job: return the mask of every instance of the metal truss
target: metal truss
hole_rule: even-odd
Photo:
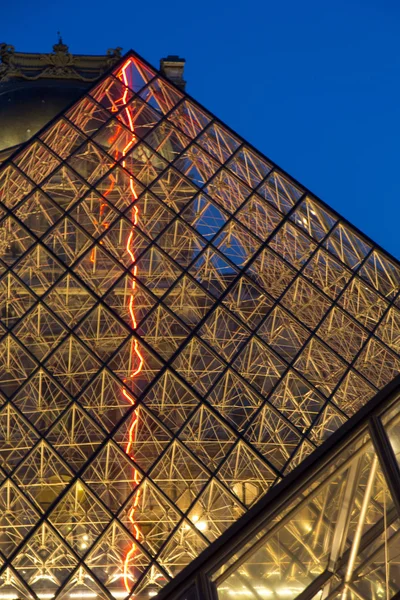
[[[195,568],[192,564],[160,594],[160,600],[222,600],[245,598],[259,600],[287,598],[291,600],[399,600],[400,531],[400,448],[399,444],[400,424],[399,406],[400,396],[400,378],[398,377],[369,403],[365,410],[361,411],[318,451],[248,512],[239,522],[203,553]]]
[[[0,172],[0,489],[0,598],[147,598],[159,590],[355,412],[399,371],[399,264],[156,71],[131,52],[76,104],[3,162]]]

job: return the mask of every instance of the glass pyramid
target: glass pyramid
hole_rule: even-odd
[[[400,371],[399,264],[137,56],[131,51],[101,82],[1,165],[0,175],[0,599],[150,598],[254,503]]]

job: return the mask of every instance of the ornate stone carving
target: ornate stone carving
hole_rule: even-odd
[[[70,53],[69,49],[60,36],[58,42],[53,45],[53,52],[44,54],[16,53],[14,46],[4,43],[0,43],[0,82],[8,81],[12,79],[35,80],[42,78],[74,79],[87,82],[95,81],[121,57],[121,48],[108,49],[106,55],[98,56],[74,55]]]

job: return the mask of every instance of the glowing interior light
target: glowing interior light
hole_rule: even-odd
[[[47,580],[54,581],[54,577],[48,574],[39,574],[33,579],[32,583],[34,583],[40,580]]]
[[[136,141],[136,136],[134,132],[134,124],[131,109],[127,104],[128,88],[128,79],[127,70],[133,59],[128,59],[122,67],[118,75],[125,87],[124,93],[113,107],[115,113],[118,108],[117,104],[124,107],[122,111],[126,125],[131,133],[130,139],[122,151],[119,157],[117,149],[115,158],[116,160],[122,157],[122,167],[127,166],[124,158]],[[128,306],[132,330],[137,328],[134,303],[135,279],[137,271],[133,246],[134,238],[134,230],[138,222],[138,207],[134,205],[131,218],[132,227],[126,243],[126,250],[134,266],[132,270],[133,278],[129,295]],[[133,379],[140,373],[143,367],[143,358],[139,349],[138,342],[135,338],[132,342],[132,361],[129,367],[129,378]],[[130,563],[137,550],[137,545],[133,542],[125,557],[123,567],[123,578],[126,591],[130,593],[132,577],[129,572]],[[138,418],[135,412],[130,425],[125,451],[131,458],[138,425]],[[135,519],[135,511],[140,498],[140,492],[135,497],[128,517],[132,527],[133,536],[137,541],[142,536]],[[133,202],[138,198],[135,190],[133,177],[131,175],[129,186]],[[122,392],[125,399],[134,406],[135,400],[123,387]],[[134,469],[133,474],[133,483],[136,488],[140,480],[140,474]],[[115,185],[115,178],[111,176],[111,183],[104,196],[110,195]],[[104,203],[100,208],[100,220],[102,219],[106,205]],[[117,140],[118,128],[113,137],[109,140],[110,144]],[[103,227],[108,227],[108,223],[104,222]]]
[[[125,576],[126,575],[122,572],[118,573],[113,574],[112,578],[112,582],[114,582],[118,580],[120,578]],[[126,595],[125,591],[124,594]]]
[[[16,600],[18,597],[19,596],[15,593],[0,593],[0,599],[3,600]]]
[[[89,546],[84,542],[82,542],[80,546],[81,549],[85,549]]]
[[[285,598],[293,598],[303,591],[304,588],[300,587],[285,588],[283,587],[276,589],[271,589],[264,586],[254,586],[254,589],[258,596],[264,598],[270,598],[274,597]],[[240,589],[232,589],[228,590],[228,595],[235,598],[242,597],[247,597],[252,598],[255,596],[251,590],[244,588]],[[218,589],[221,591],[226,591],[227,588],[222,587]]]
[[[287,597],[294,598],[304,590],[304,587],[294,587],[292,588],[281,588],[276,591],[277,595],[281,597]]]
[[[253,593],[249,590],[245,589],[241,590],[229,590],[229,595],[234,597],[235,598],[240,597],[238,596],[250,597],[254,597]],[[268,596],[268,594],[258,593],[258,595],[267,596]],[[272,596],[272,592],[270,592],[269,596]]]
[[[148,596],[151,597],[152,597],[156,596],[158,592],[152,590],[148,592]]]
[[[194,515],[191,519],[195,526],[199,531],[203,531],[207,530],[208,524],[207,526],[207,521],[203,520],[200,520],[200,519],[198,515]]]
[[[86,533],[85,535],[82,536],[82,538],[84,541],[88,541],[89,537]]]
[[[53,593],[37,593],[38,598],[40,598],[42,600],[50,600],[48,599],[54,598],[55,594]]]

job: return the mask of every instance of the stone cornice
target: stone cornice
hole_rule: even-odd
[[[0,43],[0,82],[7,82],[13,80],[19,80],[34,81],[40,79],[59,79],[76,80],[90,83],[95,81],[121,57],[121,48],[109,49],[105,55],[72,55],[67,47],[60,38],[58,43],[53,46],[53,52],[46,54],[20,53],[15,51],[14,46],[4,43]]]

